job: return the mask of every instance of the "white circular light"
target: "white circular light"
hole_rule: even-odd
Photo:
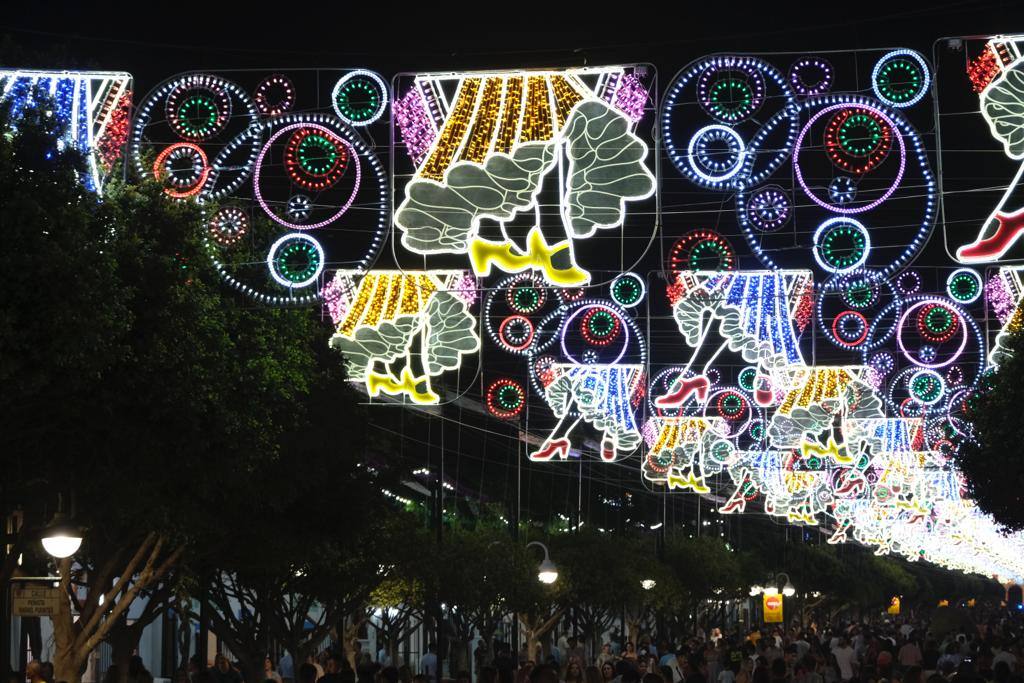
[[[325,255],[322,247],[317,240],[304,233],[289,233],[278,239],[268,250],[267,260],[268,270],[275,281],[287,288],[303,288],[315,282],[324,269]],[[318,258],[318,262],[314,271],[310,276],[298,281],[289,280],[280,273],[276,263],[276,253],[279,247],[289,240],[304,241],[312,246]]]
[[[42,538],[41,541],[43,546],[47,553],[56,558],[61,559],[69,557],[78,551],[81,545],[83,540],[81,536],[61,535],[55,535]]]

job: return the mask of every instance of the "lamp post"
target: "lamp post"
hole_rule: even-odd
[[[49,524],[43,530],[40,535],[41,543],[48,554],[57,559],[63,559],[69,557],[79,550],[83,540],[82,529],[70,523],[62,512],[57,512]]]
[[[528,548],[535,545],[543,549],[544,554],[544,558],[538,567],[538,580],[545,584],[552,584],[558,579],[558,571],[556,566],[551,560],[546,545],[538,541],[532,541],[525,546]]]
[[[769,575],[768,580],[764,586],[754,584],[751,588],[749,594],[752,597],[762,594],[771,595],[777,595],[781,592],[786,597],[792,597],[796,592],[795,586],[791,582],[790,578],[786,572],[779,572],[773,577]]]

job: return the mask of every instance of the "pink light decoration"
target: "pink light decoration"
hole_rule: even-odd
[[[465,302],[467,306],[471,306],[476,302],[478,293],[476,279],[474,275],[467,271],[461,277],[455,285],[452,294]]]
[[[321,291],[325,306],[334,325],[336,325],[346,316],[354,294],[349,280],[336,275],[334,278],[330,279]]]
[[[1015,304],[1002,279],[997,273],[989,278],[985,289],[986,297],[1000,322],[1004,326],[1014,311]]]
[[[648,448],[652,447],[656,441],[658,436],[659,427],[653,419],[648,419],[641,428],[641,434]]]
[[[427,110],[418,88],[414,86],[400,99],[393,104],[394,120],[401,132],[403,142],[410,157],[417,166],[423,161],[427,151],[436,137],[437,133],[434,122]]]
[[[633,74],[626,74],[620,81],[615,97],[614,106],[628,116],[634,123],[640,121],[643,117],[646,104],[648,100],[648,91],[643,85],[638,77]]]

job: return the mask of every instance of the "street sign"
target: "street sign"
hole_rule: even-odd
[[[13,587],[13,597],[12,612],[13,616],[51,616],[56,614],[59,608],[61,596],[61,589],[49,587],[26,587]]]
[[[781,595],[777,594],[768,595],[766,592],[763,596],[763,614],[765,623],[783,623],[783,599]]]

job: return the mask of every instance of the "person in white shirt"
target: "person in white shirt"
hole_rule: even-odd
[[[854,649],[849,643],[845,637],[841,637],[838,646],[831,651],[836,660],[839,671],[840,680],[845,681],[850,681],[854,678],[855,672],[856,657]]]
[[[421,658],[420,667],[420,671],[430,680],[435,680],[437,677],[438,662],[436,652],[436,646],[433,644],[429,644],[427,653]]]

